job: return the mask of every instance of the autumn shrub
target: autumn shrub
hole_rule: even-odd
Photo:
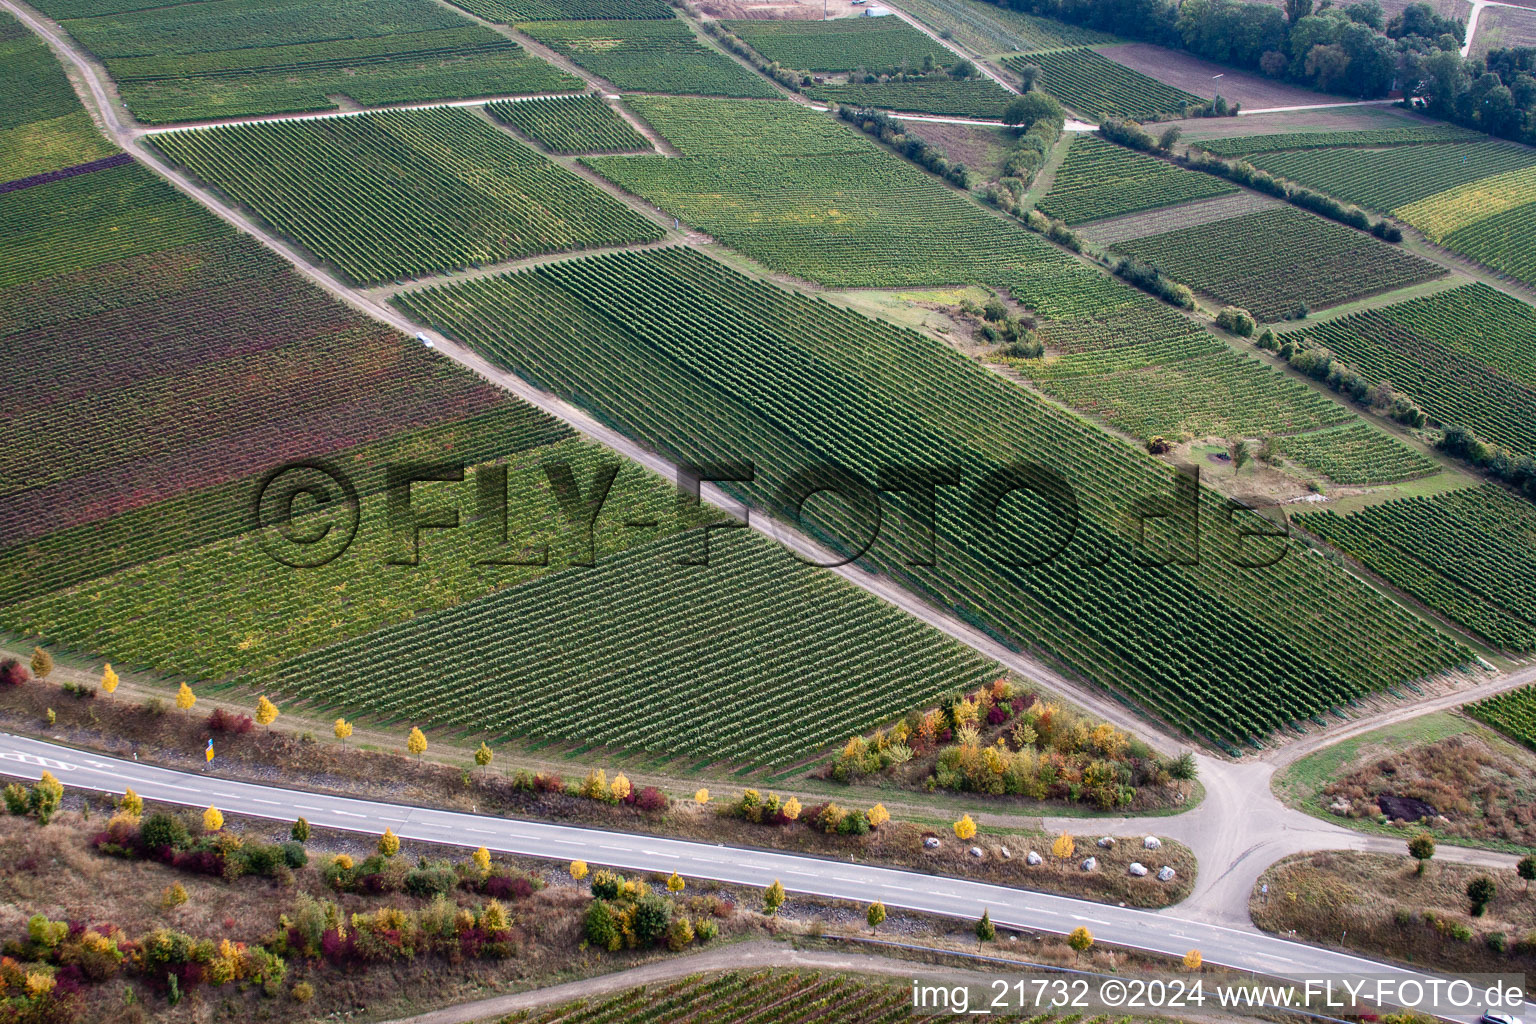
[[[566,787],[561,775],[550,773],[539,773],[532,778],[533,788],[538,793],[563,793]]]
[[[669,808],[669,800],[664,793],[652,786],[647,786],[631,794],[627,801],[643,812],[650,813],[661,813]]]
[[[24,684],[29,678],[28,670],[20,661],[14,658],[8,658],[0,662],[0,686],[18,686]]]
[[[216,708],[208,716],[205,724],[208,731],[241,735],[250,732],[254,727],[254,722],[250,714],[227,712],[221,708]]]

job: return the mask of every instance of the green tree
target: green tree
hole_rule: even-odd
[[[310,836],[310,826],[305,818],[299,817],[294,823],[291,829],[290,834],[292,840],[301,843],[307,843]]]
[[[1239,439],[1231,443],[1230,453],[1235,473],[1240,471],[1251,460],[1251,453],[1246,440]]]
[[[634,914],[634,929],[637,940],[643,947],[649,947],[657,944],[664,940],[672,919],[672,904],[651,893],[642,898],[636,906]]]
[[[1182,130],[1179,125],[1169,125],[1161,134],[1158,140],[1157,147],[1160,151],[1168,152],[1178,140],[1181,134]]]
[[[1496,884],[1493,878],[1487,875],[1477,875],[1468,882],[1466,889],[1466,894],[1470,904],[1470,914],[1475,917],[1482,916],[1496,895]]]
[[[1436,847],[1433,837],[1429,832],[1419,832],[1408,841],[1408,849],[1409,855],[1418,861],[1417,874],[1423,875],[1428,861],[1434,856]]]
[[[1059,102],[1043,92],[1032,91],[1013,99],[1003,113],[1003,123],[1016,126],[1023,130],[1027,130],[1037,123],[1043,121],[1060,127],[1065,122],[1065,113]]]
[[[783,906],[786,900],[785,890],[781,882],[776,878],[764,893],[764,913],[770,916],[775,916]]]
[[[622,942],[622,935],[612,912],[606,903],[600,900],[594,900],[588,907],[584,921],[584,932],[589,943],[610,951],[618,950]]]
[[[979,943],[984,943],[994,941],[996,937],[996,929],[990,918],[989,909],[984,909],[984,913],[975,926],[975,930]]]
[[[492,751],[486,743],[482,742],[475,752],[474,757],[475,764],[480,767],[488,766],[492,761],[494,756]]]
[[[1517,865],[1517,873],[1525,882],[1525,890],[1528,891],[1530,882],[1536,878],[1536,856],[1528,855],[1521,858]]]

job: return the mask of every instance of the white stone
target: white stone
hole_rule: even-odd
[[[1110,848],[1114,847],[1116,842],[1114,838],[1109,836],[1104,836],[1097,840],[1097,845],[1102,848]]]
[[[1011,851],[1005,846],[1003,847],[999,847],[999,854],[1005,859],[1011,859]]]
[[[1168,882],[1173,880],[1177,874],[1170,866],[1163,866],[1157,873],[1157,879],[1162,882]]]
[[[971,856],[979,859],[983,857],[984,853],[980,847],[973,846],[968,851]]]
[[[1152,850],[1160,849],[1162,842],[1155,836],[1148,835],[1144,838],[1143,845],[1145,849]]]
[[[1037,866],[1043,862],[1042,856],[1038,852],[1030,850],[1026,857],[1026,863],[1030,866]]]
[[[1138,862],[1134,862],[1129,865],[1128,871],[1131,876],[1138,877],[1143,877],[1148,874],[1148,870],[1145,866]]]
[[[1090,872],[1096,870],[1098,866],[1097,857],[1089,857],[1080,864],[1081,870]]]
[[[941,843],[936,837],[926,837],[924,840],[924,847],[930,849],[935,849],[940,847]]]

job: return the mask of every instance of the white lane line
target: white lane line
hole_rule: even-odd
[[[604,850],[612,852],[630,853],[634,852],[630,847],[620,847],[604,845],[599,845],[598,848]]]
[[[276,801],[272,801],[256,798],[252,798],[252,802],[268,806],[282,806],[282,804]]]
[[[916,891],[910,888],[887,883],[882,883],[883,888],[909,892]]]
[[[366,815],[337,809],[331,812],[341,816],[345,816],[357,818],[364,818]]]

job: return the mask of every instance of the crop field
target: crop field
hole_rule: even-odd
[[[551,152],[565,154],[652,151],[651,144],[609,105],[596,95],[583,94],[575,97],[561,97],[494,103],[487,106],[487,111],[492,117],[521,131]]]
[[[1382,149],[1337,148],[1264,153],[1250,159],[1254,165],[1307,186],[1370,209],[1389,212],[1463,184],[1503,172],[1536,166],[1536,151],[1509,143],[1489,142],[1408,145]]]
[[[1187,105],[1204,103],[1199,97],[1165,85],[1155,79],[1117,63],[1091,49],[1079,47],[1035,53],[1007,59],[1004,64],[1015,70],[1031,64],[1042,69],[1039,86],[1071,110],[1094,119],[1117,115],[1136,118],[1150,118],[1162,115],[1179,115]]]
[[[862,69],[875,74],[903,69],[920,69],[925,58],[942,68],[958,61],[957,55],[928,36],[895,17],[878,18],[843,18],[826,21],[775,20],[728,20],[721,24],[767,59],[797,70],[820,72],[846,72]]]
[[[636,21],[541,21],[522,26],[526,33],[622,90],[709,96],[777,98],[781,95],[765,79],[723,54],[702,44],[683,21],[673,19]]]
[[[1239,188],[1213,175],[1185,170],[1153,157],[1086,135],[1073,139],[1066,158],[1058,170],[1047,195],[1036,205],[1044,214],[1074,224],[1238,192]]]
[[[659,239],[663,232],[643,217],[465,109],[443,108],[308,120],[249,124],[155,135],[153,144],[199,177],[257,212],[264,220],[358,283],[374,284],[399,278],[499,262],[539,253]]]
[[[454,0],[457,6],[488,20],[508,24],[533,21],[562,20],[655,20],[670,19],[675,16],[672,7],[663,0]]]
[[[1270,321],[1290,317],[1302,306],[1315,309],[1443,276],[1442,268],[1361,233],[1286,206],[1116,244],[1115,249],[1156,266],[1167,275],[1225,303],[1246,308],[1261,320]]]
[[[1438,240],[1448,248],[1468,256],[1526,284],[1536,284],[1536,200],[1519,206],[1506,209],[1445,234]]]
[[[1487,142],[1486,134],[1449,124],[1435,123],[1412,123],[1398,127],[1329,131],[1290,131],[1272,134],[1226,137],[1200,140],[1197,147],[1220,156],[1241,156],[1282,151],[1352,147],[1396,146],[1440,142]]]
[[[958,80],[945,77],[933,77],[918,80],[886,82],[812,85],[803,87],[801,93],[813,99],[857,106],[869,106],[893,111],[994,119],[1000,119],[1012,96],[989,78]]]
[[[1399,499],[1343,516],[1330,511],[1297,515],[1297,523],[1338,547],[1403,591],[1503,648],[1519,652],[1536,651],[1536,507],[1491,484],[1427,497]]]
[[[1333,351],[1372,381],[1388,381],[1415,400],[1436,423],[1466,427],[1482,438],[1505,446],[1521,455],[1536,454],[1536,309],[1479,282],[1403,303],[1311,325],[1295,333]]]
[[[681,159],[655,156],[589,158],[583,162],[606,178],[772,268],[837,287],[975,283],[1029,265],[1044,273],[1072,262],[1023,227],[986,212],[909,163],[887,153],[827,115],[794,104],[636,98],[634,109],[685,155]]]
[[[711,539],[709,567],[678,565],[680,559],[697,557],[701,539],[685,534],[631,548],[589,570],[558,572],[280,664],[267,675],[272,685],[324,706],[502,734],[768,765],[796,760],[940,696],[948,687],[971,688],[996,679],[998,666],[875,598],[795,559],[761,535],[734,533]]]
[[[1356,421],[1333,429],[1292,435],[1276,435],[1271,442],[1279,454],[1318,471],[1336,483],[1346,485],[1379,484],[1397,482],[1434,473],[1438,467],[1434,460],[1364,422]]]
[[[984,55],[1064,48],[1117,42],[1117,38],[1106,33],[1016,11],[1000,5],[972,0],[907,0],[901,9],[939,31],[948,31],[959,45]]]
[[[1502,732],[1526,746],[1536,749],[1536,686],[1526,686],[1515,690],[1499,694],[1463,706],[1462,710],[1472,717]]]
[[[81,107],[68,80],[50,49],[7,12],[0,11],[0,96],[7,100],[0,112],[0,185],[108,157],[117,149],[105,140]]]
[[[1169,487],[1169,468],[1063,413],[932,339],[746,278],[682,247],[560,261],[510,275],[403,293],[394,300],[420,321],[443,330],[509,369],[594,411],[649,446],[678,458],[708,462],[752,452],[757,477],[731,488],[755,505],[797,520],[780,495],[781,482],[800,466],[834,465],[866,478],[890,463],[959,464],[976,473],[1025,457],[1042,462],[1076,487],[1081,519],[1068,550],[1023,573],[1009,564],[1026,552],[1007,552],[962,496],[941,503],[936,569],[915,574],[904,562],[911,531],[894,528],[860,561],[1028,646],[1043,648],[1169,720],[1218,740],[1240,744],[1368,692],[1468,661],[1468,654],[1323,560],[1285,556],[1263,573],[1235,570],[1230,560],[1240,540],[1219,525],[1201,534],[1208,558],[1151,571],[1134,558],[1123,535],[1122,501]],[[1060,529],[1048,509],[1027,504],[1007,511],[1008,535],[1040,543]],[[806,525],[836,546],[855,533],[845,514],[823,511]]]
[[[283,0],[197,0],[191,3],[137,10],[83,10],[71,3],[44,4],[86,48],[103,61],[131,111],[143,122],[158,123],[338,108],[332,96],[345,95],[362,105],[575,90],[582,88],[580,80],[532,56],[515,43],[428,0],[330,0],[323,4]]]

